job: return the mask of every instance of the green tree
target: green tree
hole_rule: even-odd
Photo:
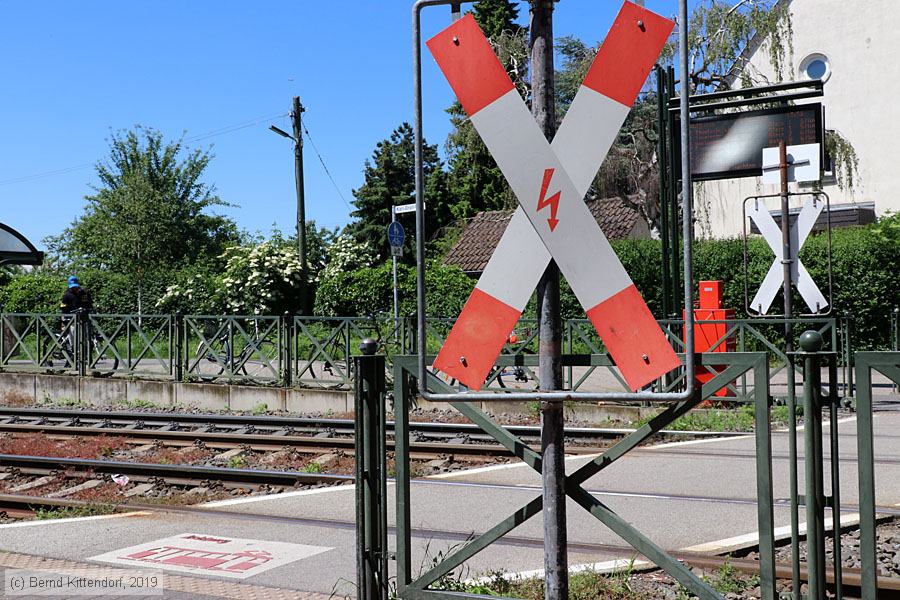
[[[449,172],[449,191],[453,199],[453,216],[457,219],[469,218],[480,211],[514,208],[516,201],[502,173],[468,118],[459,102],[455,102],[445,111],[449,114],[452,129],[445,143]],[[508,0],[482,0],[474,4],[472,14],[491,43],[508,72],[524,97],[528,95],[527,75],[528,61],[526,30],[515,22],[519,11],[517,4]]]
[[[76,269],[102,269],[128,274],[133,278],[139,312],[144,308],[142,294],[149,281],[163,279],[174,268],[209,257],[218,256],[229,245],[239,240],[235,224],[225,217],[208,213],[207,209],[225,203],[217,197],[213,186],[202,181],[202,177],[212,157],[208,150],[187,150],[180,141],[166,142],[159,131],[139,126],[132,130],[115,132],[111,136],[109,157],[95,166],[100,182],[93,195],[88,196],[85,211],[60,236],[47,240],[49,247],[63,259],[63,264]]]
[[[412,203],[415,199],[415,152],[413,128],[407,123],[403,123],[385,140],[378,142],[371,160],[366,162],[364,172],[365,181],[361,187],[353,191],[356,209],[350,214],[355,220],[347,227],[347,231],[357,242],[367,245],[374,250],[379,260],[386,259],[390,250],[386,235],[386,229],[391,219],[391,206]],[[424,143],[422,156],[427,206],[426,215],[426,236],[447,224],[451,218],[448,200],[447,175],[438,156],[436,146]],[[407,249],[412,248],[412,235],[407,240]],[[413,256],[411,252],[406,252],[407,257]]]

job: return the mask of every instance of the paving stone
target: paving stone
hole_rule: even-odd
[[[24,484],[10,488],[8,491],[13,492],[17,492],[24,491],[32,489],[51,483],[57,479],[53,476],[45,476]]]
[[[123,493],[124,497],[132,497],[145,494],[154,488],[154,484],[145,483],[143,484],[139,484]]]
[[[52,493],[46,494],[46,498],[61,498],[72,495],[79,492],[97,487],[103,483],[101,480],[96,480],[92,479],[72,487],[57,491]]]
[[[213,460],[228,460],[234,457],[242,455],[245,451],[241,448],[235,448],[216,455],[213,458]]]

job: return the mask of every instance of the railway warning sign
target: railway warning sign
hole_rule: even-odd
[[[675,24],[633,3],[625,2],[586,76],[552,143],[548,143],[474,18],[468,14],[427,42],[429,49],[517,197],[519,205],[493,255],[434,363],[437,369],[471,388],[480,389],[551,259],[555,260],[630,387],[636,390],[680,365],[678,358],[583,200],[591,183]]]

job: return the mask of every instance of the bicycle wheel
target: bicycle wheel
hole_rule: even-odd
[[[280,379],[279,366],[279,353],[276,344],[269,340],[264,340],[248,343],[241,352],[239,369],[241,373],[256,382],[276,381]]]
[[[216,380],[225,372],[229,362],[229,346],[226,338],[223,336],[212,340],[201,340],[196,347],[194,354],[195,358],[193,364],[196,371],[195,373],[202,382],[210,382]]]
[[[111,344],[107,344],[105,340],[99,335],[91,335],[91,368],[94,376],[101,375],[110,376],[118,369],[119,363],[119,358]]]

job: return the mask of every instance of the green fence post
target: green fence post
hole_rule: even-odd
[[[179,310],[174,316],[174,372],[173,374],[176,382],[180,382],[184,381],[185,348],[184,314]]]
[[[75,337],[76,343],[73,351],[77,369],[80,376],[85,376],[87,372],[88,361],[90,357],[87,343],[88,337],[87,333],[88,323],[87,315],[83,311],[79,310],[75,312],[75,321],[74,325],[76,332]]]
[[[388,562],[387,525],[385,438],[385,416],[384,407],[385,385],[385,355],[376,355],[378,343],[367,337],[359,346],[364,355],[355,357],[356,376],[355,380],[356,462],[357,574],[358,598],[369,600],[387,600]]]
[[[281,355],[283,360],[282,373],[283,387],[290,388],[293,384],[292,380],[293,366],[292,350],[294,338],[292,327],[293,317],[287,310],[282,316],[281,320],[280,335],[280,342],[279,346]]]

